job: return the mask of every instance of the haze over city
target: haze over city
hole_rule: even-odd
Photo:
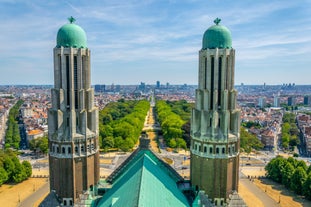
[[[92,84],[137,84],[143,81],[149,84],[154,84],[159,79],[161,83],[182,84],[197,84],[198,52],[201,48],[202,33],[212,24],[214,19],[218,17],[222,19],[221,23],[229,28],[232,33],[233,42],[232,46],[236,49],[236,84],[281,84],[285,83],[310,84],[310,78],[311,18],[311,2],[306,0],[296,1],[285,0],[279,1],[253,1],[249,0],[229,1],[209,1],[199,0],[171,1],[136,1],[132,0],[108,1],[41,1],[0,0],[0,16],[2,20],[0,27],[2,34],[0,38],[2,51],[0,84],[53,84],[53,57],[52,50],[56,45],[56,33],[59,27],[67,22],[69,16],[75,17],[78,23],[85,29],[88,39],[88,45],[92,53]]]

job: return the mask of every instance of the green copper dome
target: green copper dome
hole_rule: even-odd
[[[216,25],[214,25],[208,28],[205,32],[203,38],[202,45],[202,49],[206,49],[223,48],[232,48],[232,44],[231,33],[227,27],[218,24],[221,20],[218,18],[215,20],[214,21]]]
[[[62,47],[60,46],[67,47],[82,48],[86,48],[87,46],[87,40],[85,31],[79,26],[75,24],[74,23],[75,19],[72,17],[69,18],[70,23],[64,25],[58,30],[57,37],[57,47]]]

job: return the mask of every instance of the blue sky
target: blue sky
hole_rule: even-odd
[[[56,35],[59,28],[68,22],[67,17],[72,16],[76,18],[76,23],[86,31],[88,39],[88,46],[91,50],[92,84],[138,84],[142,81],[152,85],[158,80],[164,84],[168,82],[172,84],[197,84],[198,75],[198,52],[201,48],[202,37],[205,30],[213,24],[213,20],[217,17],[222,19],[221,24],[227,26],[232,32],[233,46],[236,50],[236,70],[235,83],[254,84],[280,84],[284,83],[311,84],[311,0],[262,0],[258,1],[250,0],[120,0],[91,0],[52,1],[44,0],[0,0],[0,54],[0,85],[7,84],[53,84],[53,49],[56,44]]]

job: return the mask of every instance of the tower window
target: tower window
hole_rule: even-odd
[[[81,152],[84,152],[84,145],[81,145]]]
[[[65,154],[65,147],[62,147],[62,153]]]
[[[219,57],[218,64],[218,99],[217,103],[218,101],[218,106],[222,105],[221,104],[221,90],[222,76],[221,78],[222,74],[222,59],[223,58]]]
[[[200,153],[201,149],[201,145],[199,145],[199,150],[198,150]]]
[[[75,153],[78,153],[78,146],[75,146]]]
[[[205,145],[204,147],[204,153],[208,152],[207,151],[207,147]]]
[[[230,58],[226,57],[226,74],[230,74],[229,73],[229,59]],[[226,86],[225,85],[226,89],[229,89],[228,79],[231,78],[227,75],[226,76],[226,84],[225,82]]]
[[[77,56],[74,56],[74,85],[75,101],[75,109],[79,108],[78,107],[78,75],[77,60]]]
[[[228,147],[229,154],[231,154],[231,147]]]
[[[71,147],[68,147],[68,153],[71,153]]]
[[[214,153],[213,152],[213,148],[211,146],[209,149],[210,154]]]
[[[60,153],[60,150],[58,146],[56,148],[57,153]]]
[[[210,105],[210,109],[213,110],[214,96],[214,77],[215,79],[214,74],[214,57],[211,57],[211,96]]]
[[[86,56],[82,56],[82,74],[83,72],[81,79],[82,77],[82,81],[81,86],[82,88],[87,86],[85,85],[86,83],[85,77],[86,77],[85,71],[87,70],[85,70],[86,64],[85,63],[87,59],[86,60]]]
[[[69,117],[67,117],[67,126],[69,127],[70,122],[69,121]]]
[[[204,65],[205,63],[204,68],[204,76],[203,81],[204,79],[203,84],[204,84],[203,87],[205,90],[207,86],[206,87],[206,82],[207,76],[206,78],[207,68],[207,59],[205,56],[205,60]]]
[[[70,77],[70,73],[69,69],[70,71],[69,62],[69,57],[67,54],[66,59],[66,82],[67,98],[67,106],[70,106],[70,80],[69,75]]]
[[[60,86],[58,87],[62,88],[62,60],[60,54],[59,57],[59,72]]]
[[[222,154],[225,154],[225,148],[223,146],[222,150]]]
[[[219,147],[216,147],[216,154],[219,154]]]

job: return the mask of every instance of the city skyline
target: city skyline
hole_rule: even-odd
[[[310,84],[308,66],[311,62],[309,55],[311,44],[310,32],[311,28],[309,13],[311,9],[311,2],[306,0],[297,2],[288,0],[271,2],[266,0],[258,2],[248,1],[209,1],[197,0],[181,1],[120,1],[116,2],[106,1],[67,1],[63,4],[46,1],[34,1],[28,2],[20,1],[0,0],[1,17],[4,23],[0,25],[2,33],[0,40],[2,49],[0,85],[13,84],[53,84],[53,68],[50,64],[54,56],[49,49],[55,47],[56,43],[55,36],[59,27],[68,22],[67,17],[72,16],[77,19],[76,23],[86,30],[88,41],[88,47],[92,49],[92,85],[99,84],[138,84],[142,81],[152,85],[159,79],[163,85],[167,82],[174,84],[196,84],[198,79],[197,74],[197,52],[201,47],[202,35],[216,17],[222,18],[221,24],[227,26],[232,33],[233,41],[232,46],[238,51],[236,55],[236,84],[280,84],[285,83]]]

